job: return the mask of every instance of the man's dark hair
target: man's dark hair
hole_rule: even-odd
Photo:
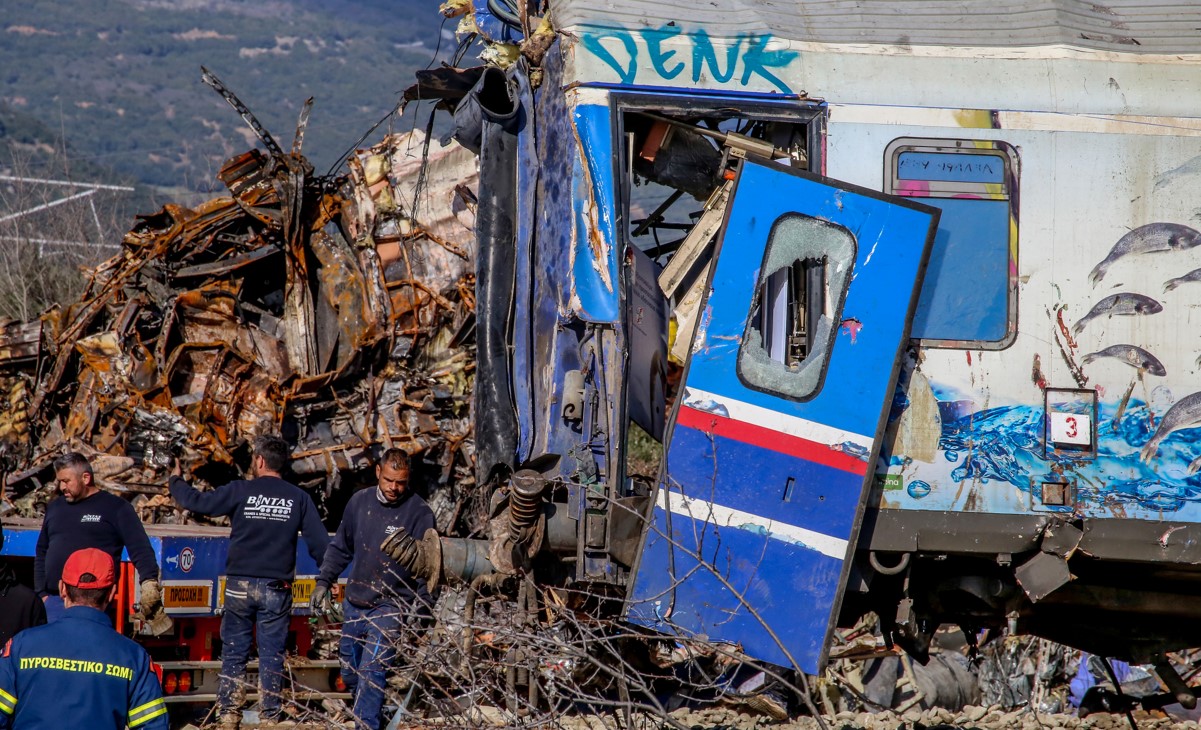
[[[71,469],[80,474],[93,474],[92,466],[87,458],[78,452],[68,452],[54,459],[53,465],[55,472],[66,469]]]
[[[397,469],[403,469],[408,470],[410,467],[410,457],[408,453],[402,449],[398,448],[388,448],[381,456],[379,462],[381,467],[386,466]]]
[[[289,462],[290,449],[287,443],[280,437],[273,435],[263,435],[256,438],[253,444],[253,454],[263,457],[266,468],[274,472],[281,472]]]
[[[100,610],[107,609],[109,588],[100,588],[86,589],[67,584],[66,589],[67,596],[73,604],[88,606]],[[80,582],[92,582],[96,580],[96,576],[90,573],[83,573],[80,577]]]

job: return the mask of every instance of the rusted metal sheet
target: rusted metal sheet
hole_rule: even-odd
[[[17,366],[35,359],[40,355],[42,339],[42,324],[40,320],[31,322],[11,322],[0,324],[0,367]]]

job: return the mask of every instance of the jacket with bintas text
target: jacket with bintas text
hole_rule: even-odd
[[[0,657],[0,730],[84,727],[94,730],[105,728],[143,730],[168,730],[169,722],[158,676],[148,654],[140,645],[114,631],[108,617],[101,611],[85,606],[69,607],[56,623],[25,630],[11,639]]]
[[[184,508],[199,514],[229,516],[231,526],[226,569],[228,576],[251,577],[290,581],[294,579],[298,534],[302,534],[310,555],[319,566],[330,540],[311,497],[298,487],[276,476],[266,476],[248,480],[236,480],[209,492],[198,491],[177,475],[169,481],[171,496]]]

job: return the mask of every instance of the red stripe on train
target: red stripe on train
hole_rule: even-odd
[[[724,437],[858,475],[865,475],[868,467],[866,462],[854,456],[822,444],[753,424],[736,420],[682,405],[677,415],[677,424],[696,429],[712,435]]]

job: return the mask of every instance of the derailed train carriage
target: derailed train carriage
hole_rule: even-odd
[[[543,582],[593,586],[621,598],[624,618],[668,633],[736,644],[752,657],[814,673],[826,663],[832,629],[874,609],[889,639],[921,657],[940,624],[1032,633],[1104,655],[1156,663],[1165,682],[1187,704],[1193,700],[1164,657],[1169,650],[1201,644],[1196,594],[1201,546],[1198,345],[1191,320],[1201,302],[1196,176],[1201,172],[1199,9],[1189,6],[1027,1],[999,8],[990,2],[710,3],[551,0],[554,36],[536,22],[539,10],[477,0],[469,20],[497,48],[519,45],[522,56],[508,69],[427,72],[412,95],[442,98],[455,115],[455,137],[480,154],[476,426],[478,479],[502,485],[487,554],[501,573],[532,569]],[[658,470],[644,468],[646,453],[662,455]],[[412,565],[419,550],[397,551]]]
[[[484,539],[399,535],[390,547],[398,559],[435,581],[452,574],[491,588],[534,604],[523,576],[598,598],[588,606],[672,636],[727,643],[760,660],[816,674],[827,661],[833,628],[874,610],[888,639],[920,658],[940,624],[1033,633],[1104,655],[1155,663],[1178,699],[1192,703],[1165,653],[1201,643],[1195,605],[1201,404],[1190,319],[1201,297],[1195,176],[1201,173],[1201,119],[1194,116],[1201,61],[1197,8],[1026,0],[997,11],[988,3],[887,2],[702,5],[614,0],[600,9],[572,0],[519,9],[499,0],[447,4],[490,43],[486,56],[512,65],[425,71],[409,98],[440,98],[454,114],[454,137],[479,155],[479,191],[455,196],[475,208],[477,284],[439,341],[460,342],[475,311],[474,421],[476,482],[496,487]],[[278,362],[300,362],[300,412],[268,403],[270,424],[321,413],[306,398],[329,385],[328,413],[356,408],[335,386],[355,379],[356,345],[387,342],[388,327],[359,309],[364,295],[387,313],[390,276],[351,287],[333,222],[343,196],[318,207],[332,237],[316,249],[334,300],[307,304],[298,285],[282,310],[309,313],[303,333],[282,332]],[[299,472],[329,486],[346,462],[362,471],[373,428],[315,417],[301,424]],[[201,228],[242,210],[301,248],[306,233],[263,211],[267,168],[316,184],[302,166],[269,167],[261,154],[230,162],[231,198],[202,211]],[[397,415],[373,432],[430,449],[434,428],[404,423],[398,407],[420,407],[395,367],[357,384],[359,400]],[[382,269],[380,247],[436,270],[432,254],[371,222],[366,205],[345,231],[366,270]],[[97,427],[97,402],[84,390],[66,432],[104,447],[124,431]],[[165,389],[184,416],[210,408],[183,375]],[[241,293],[219,286],[211,298],[182,301],[201,314],[221,314]],[[379,158],[360,163],[363,190],[391,201]],[[210,344],[252,394],[269,393],[263,379]],[[123,355],[116,339],[81,349],[102,364]],[[241,252],[216,268],[253,266],[273,250]],[[208,261],[173,271],[176,279],[214,275]],[[203,338],[166,329],[160,349]],[[443,420],[442,440],[462,440],[460,418]],[[288,275],[312,286],[300,256],[289,259]],[[244,239],[207,235],[201,239],[240,252]],[[450,454],[442,481],[468,483]],[[66,370],[56,365],[42,388],[53,393]],[[391,171],[418,192],[428,177]],[[162,256],[190,252],[154,236]],[[430,385],[428,403],[460,394]],[[143,227],[191,226],[162,215]],[[466,373],[465,353],[438,350]]]

